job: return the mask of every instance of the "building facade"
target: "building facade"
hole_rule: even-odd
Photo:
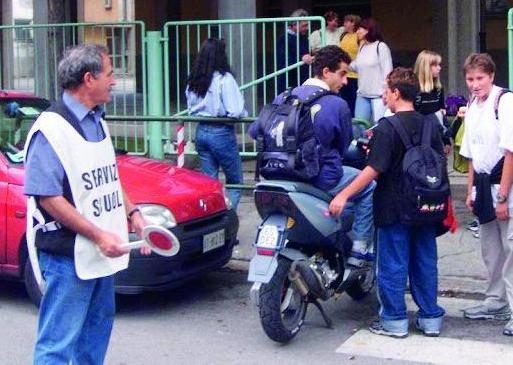
[[[470,52],[487,51],[492,55],[498,66],[496,78],[499,84],[507,86],[507,47],[506,16],[508,8],[513,6],[513,0],[356,0],[348,1],[326,0],[197,0],[193,2],[186,0],[163,1],[155,0],[39,0],[33,2],[34,14],[34,23],[90,22],[113,23],[138,20],[144,22],[147,30],[161,30],[166,21],[177,20],[260,18],[288,16],[295,8],[304,8],[312,15],[322,15],[328,10],[336,11],[342,18],[345,14],[352,13],[376,18],[392,51],[395,65],[411,66],[421,49],[431,49],[441,54],[443,58],[442,80],[448,93],[466,93],[461,68],[465,58]],[[134,61],[128,56],[138,41],[132,30],[122,26],[113,26],[107,31],[96,32],[89,29],[83,36],[85,41],[93,41],[107,45],[111,49],[123,49],[125,54],[117,54],[113,61],[115,68],[125,64],[132,73],[138,72],[130,64]],[[4,25],[26,20],[13,18],[12,2],[20,2],[26,5],[32,0],[2,1],[1,15]],[[9,41],[3,38],[3,69],[9,65]],[[23,65],[18,65],[17,73],[23,72]]]

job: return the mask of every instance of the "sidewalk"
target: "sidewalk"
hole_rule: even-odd
[[[466,229],[466,225],[472,218],[464,203],[466,195],[466,176],[453,171],[449,172],[455,212],[459,223],[459,228],[454,234],[448,233],[438,238],[439,274],[439,292],[444,296],[452,296],[476,298],[482,297],[486,288],[486,281],[487,273],[481,258],[481,252],[479,239],[474,238],[470,231]],[[239,237],[240,242],[234,251],[232,260],[229,265],[233,270],[247,270],[248,262],[254,254],[253,244],[258,226],[261,220],[255,208],[251,190],[246,190],[243,195],[238,210],[238,215],[240,220]],[[244,162],[244,179],[246,184],[250,185],[254,184],[254,161]]]

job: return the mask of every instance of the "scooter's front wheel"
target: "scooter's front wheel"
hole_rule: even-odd
[[[299,331],[303,323],[306,313],[308,303],[288,278],[291,262],[284,258],[279,258],[277,268],[269,283],[262,285],[259,292],[260,311],[260,317],[263,328],[268,337],[277,342],[285,343],[291,340]]]

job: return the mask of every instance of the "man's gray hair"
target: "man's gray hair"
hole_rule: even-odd
[[[109,53],[108,48],[102,45],[94,44],[83,44],[68,48],[64,53],[63,57],[59,63],[58,68],[58,77],[61,87],[65,90],[71,90],[80,86],[83,82],[84,75],[88,72],[92,73],[93,76],[96,76],[103,71],[103,60],[102,55],[108,56]]]
[[[295,10],[291,13],[290,17],[307,17],[309,15],[307,11],[304,9],[300,8]]]
[[[290,17],[305,17],[309,16],[308,12],[304,9],[300,8],[295,10],[290,14]],[[296,21],[292,21],[294,22],[289,22],[288,25],[289,27],[295,25],[299,23]]]

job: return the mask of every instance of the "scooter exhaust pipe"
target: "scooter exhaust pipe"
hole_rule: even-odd
[[[306,268],[301,266],[300,259],[292,263],[288,276],[288,277],[291,282],[297,289],[301,295],[306,297],[310,291],[301,272],[297,270],[297,267],[310,270],[310,268]],[[309,302],[314,304],[319,310],[322,316],[325,321],[328,328],[332,328],[332,321],[327,315],[318,299],[319,297],[312,291],[314,298],[309,298]]]
[[[309,292],[309,290],[306,284],[299,271],[297,271],[297,262],[299,261],[294,261],[291,266],[290,270],[288,274],[288,278],[290,281],[296,288],[302,296],[307,296]]]

